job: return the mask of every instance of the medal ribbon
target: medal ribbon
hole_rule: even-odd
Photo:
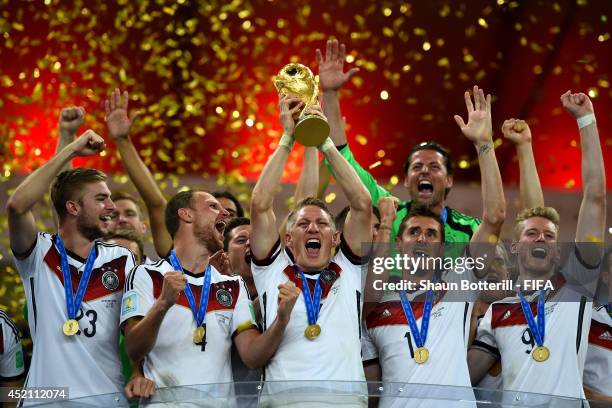
[[[546,298],[544,289],[541,289],[539,294],[537,308],[537,325],[530,307],[522,292],[519,289],[518,293],[521,302],[521,306],[529,327],[538,346],[543,346],[545,335],[545,302]]]
[[[310,291],[307,279],[302,271],[295,265],[296,270],[299,272],[302,282],[302,290],[306,308],[308,320],[309,325],[314,325],[317,321],[319,313],[321,300],[322,296],[322,289],[320,283],[320,273],[316,282],[313,296],[311,297]]]
[[[75,319],[77,311],[80,307],[92,273],[95,260],[97,256],[96,243],[94,243],[87,258],[83,272],[78,285],[76,294],[73,298],[73,290],[67,254],[62,240],[58,233],[56,236],[56,247],[60,255],[61,267],[63,275],[63,279],[68,317],[70,319]]]
[[[196,328],[202,325],[205,319],[209,298],[211,278],[211,267],[209,263],[206,269],[199,304],[199,308],[196,308],[195,299],[189,283],[187,282],[185,286],[184,291],[193,314],[196,324]],[[174,269],[174,270],[179,271],[184,274],[184,271],[180,262],[173,249],[171,250],[168,258]]]
[[[404,290],[399,292],[401,303],[403,310],[416,344],[417,348],[425,347],[424,346],[426,342],[433,301],[433,292],[431,289],[427,291],[422,317],[421,330],[419,331],[413,310],[410,302]],[[435,276],[432,282],[436,282]]]

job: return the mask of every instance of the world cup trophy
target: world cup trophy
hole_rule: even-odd
[[[304,102],[304,107],[298,117],[294,132],[294,139],[305,146],[318,146],[322,144],[329,135],[330,129],[329,125],[326,120],[317,115],[303,113],[310,107],[318,104],[318,79],[307,66],[297,63],[291,63],[284,66],[279,72],[277,76],[273,78],[274,84],[279,94],[284,94],[297,97]]]

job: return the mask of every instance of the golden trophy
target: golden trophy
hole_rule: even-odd
[[[330,129],[329,125],[326,120],[317,115],[311,114],[304,114],[304,111],[311,106],[318,105],[318,79],[307,66],[297,63],[290,63],[283,67],[279,72],[277,76],[273,78],[274,84],[279,94],[284,94],[297,97],[304,102],[305,106],[298,118],[295,126],[294,135],[295,140],[305,146],[318,146],[322,144],[329,135]]]

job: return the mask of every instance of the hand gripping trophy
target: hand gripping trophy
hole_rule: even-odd
[[[329,135],[330,129],[329,125],[326,120],[316,115],[303,113],[311,106],[318,105],[318,79],[307,66],[297,63],[290,63],[282,68],[277,76],[273,78],[274,84],[279,94],[284,94],[298,97],[304,102],[305,106],[299,116],[295,127],[294,134],[295,140],[305,146],[318,146],[322,144]]]

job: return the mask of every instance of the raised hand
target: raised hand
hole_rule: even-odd
[[[285,135],[293,136],[295,125],[296,118],[298,117],[305,104],[299,98],[289,95],[281,94],[279,97],[280,119],[283,129]]]
[[[303,115],[314,115],[318,116],[327,121],[327,119],[319,105],[313,105],[307,108],[306,108],[302,114]]]
[[[527,144],[531,143],[532,138],[529,126],[524,120],[516,119],[512,118],[505,121],[504,122],[501,129],[504,137],[512,142],[516,145],[520,145]]]
[[[560,99],[565,110],[569,113],[576,119],[577,119],[588,114],[594,114],[594,109],[592,103],[590,99],[587,95],[583,93],[579,93],[573,94],[569,90],[561,95]]]
[[[160,296],[160,298],[166,307],[169,308],[175,304],[180,294],[184,289],[187,281],[185,276],[181,272],[176,271],[172,272],[169,272],[164,275],[162,290]]]
[[[92,156],[98,154],[103,151],[106,147],[105,143],[103,138],[94,132],[94,131],[90,129],[86,131],[69,145],[76,156]]]
[[[219,250],[212,255],[209,260],[210,265],[217,269],[221,274],[226,275],[232,275],[232,271],[230,267],[228,255],[223,250]]]
[[[291,312],[301,292],[301,291],[293,282],[289,281],[278,286],[279,290],[278,301],[278,308],[277,317],[279,322],[283,324],[287,324],[290,319]]]
[[[318,65],[318,71],[320,84],[323,91],[336,90],[340,88],[350,77],[359,71],[359,68],[355,67],[346,72],[343,72],[344,60],[345,62],[346,49],[344,44],[339,45],[338,40],[327,40],[325,59],[319,49],[316,50],[316,54]]]
[[[490,94],[485,97],[483,90],[478,88],[478,86],[474,86],[473,90],[474,102],[473,104],[468,90],[465,92],[464,96],[468,113],[468,122],[466,125],[461,116],[455,114],[454,118],[464,135],[475,144],[488,143],[492,142],[491,98]]]
[[[109,99],[105,100],[104,106],[106,115],[105,118],[110,136],[114,140],[128,137],[130,129],[135,119],[139,116],[138,112],[132,113],[131,117],[128,117],[128,107],[129,95],[127,91],[124,91],[122,96],[119,88],[115,88]]]
[[[74,135],[80,126],[83,124],[85,115],[85,109],[82,107],[71,106],[62,109],[59,117],[59,126],[60,132],[66,134],[70,135]]]

